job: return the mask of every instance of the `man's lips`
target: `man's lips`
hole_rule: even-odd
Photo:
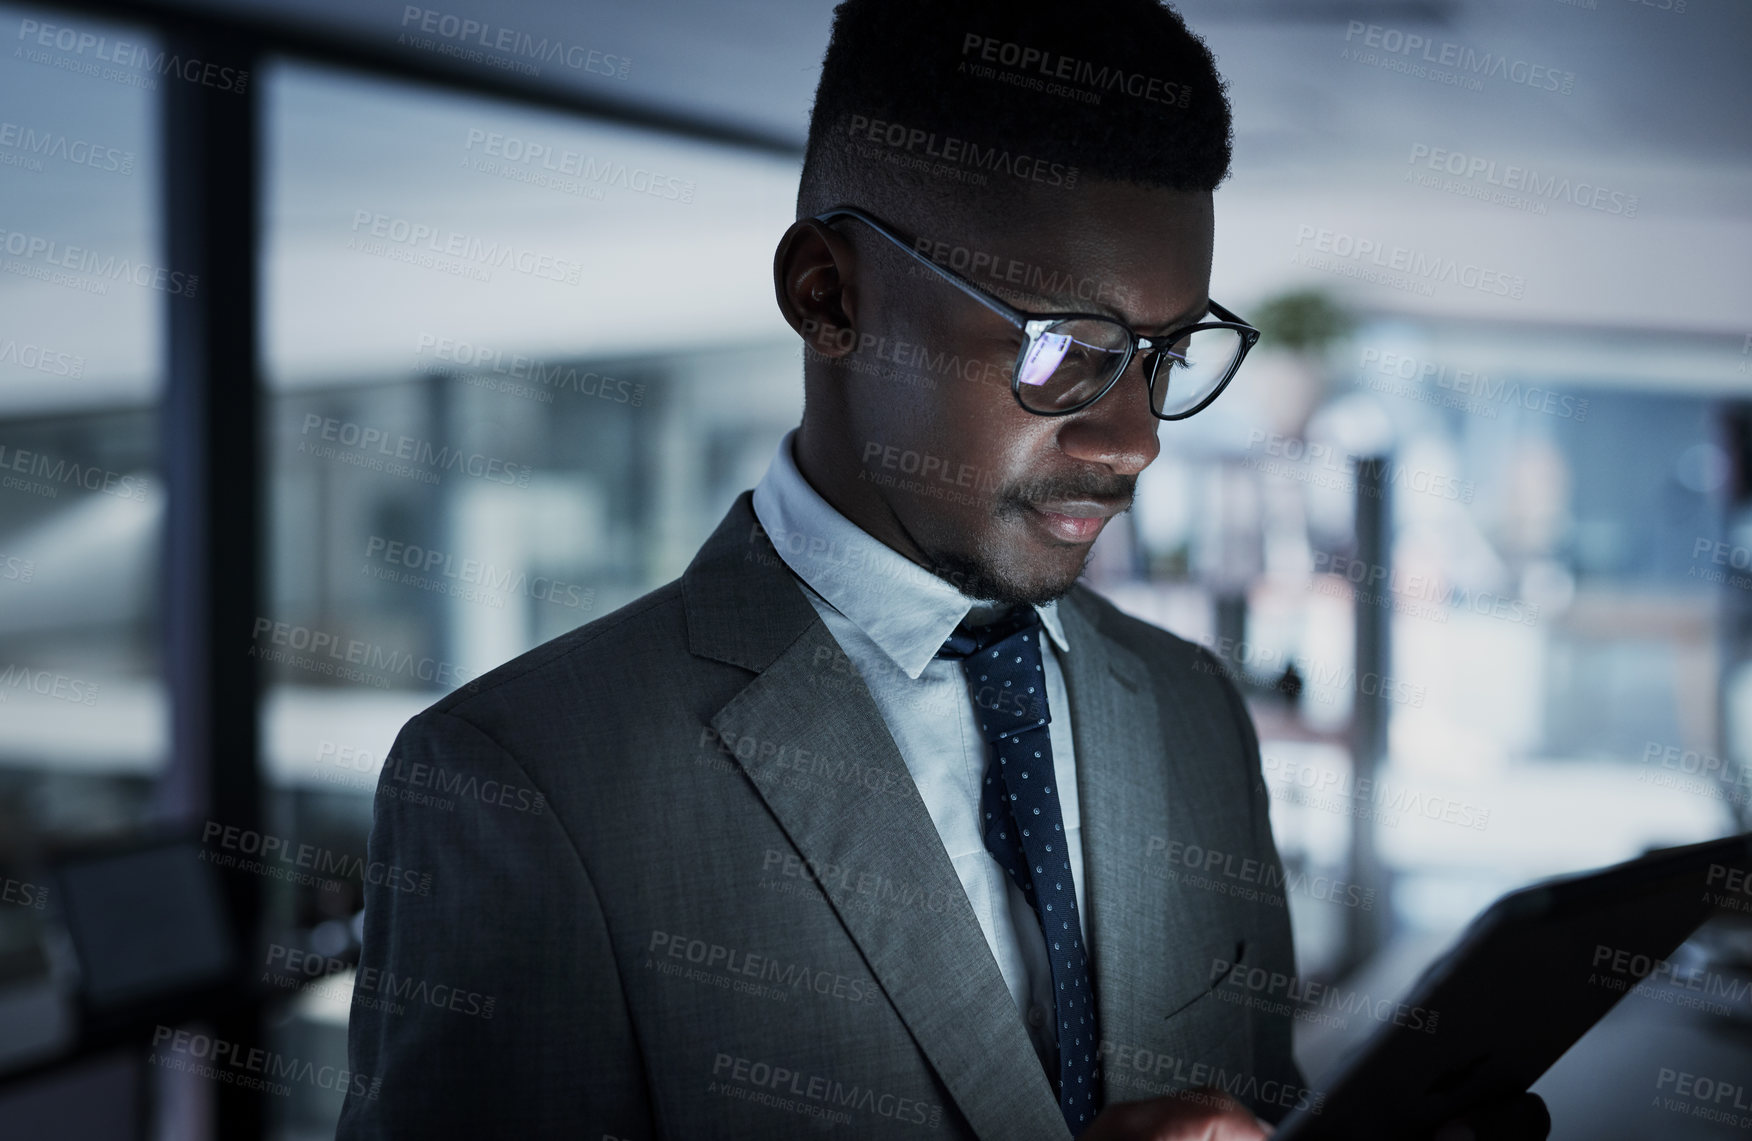
[[[1098,535],[1106,520],[1124,510],[1129,504],[1129,499],[1109,499],[1080,498],[1060,500],[1051,500],[1028,504],[1050,534],[1063,541],[1078,543],[1091,541]]]
[[[1086,498],[1049,500],[1031,504],[1037,511],[1080,519],[1107,518],[1122,512],[1129,504],[1129,498]]]

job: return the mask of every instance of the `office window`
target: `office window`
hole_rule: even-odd
[[[157,616],[163,499],[157,467],[163,307],[184,302],[200,286],[163,262],[159,246],[155,76],[132,63],[155,39],[142,29],[67,17],[49,10],[6,7],[0,13],[10,49],[0,54],[0,326],[0,838],[0,863],[29,856],[43,842],[124,832],[143,819],[151,780],[165,765],[167,733]]]
[[[677,576],[738,491],[753,482],[801,405],[800,356],[770,297],[770,249],[793,212],[795,165],[289,62],[268,74],[264,323],[270,586],[251,649],[265,661],[264,750],[276,827],[303,842],[363,856],[380,767],[401,723],[452,688]],[[294,941],[338,960],[350,952],[361,884],[286,892],[280,907]],[[303,994],[281,1032],[291,1047],[343,1061],[351,976],[344,970]],[[288,1129],[331,1122],[340,1098],[301,1092],[283,1112]],[[393,786],[443,811],[455,790]]]

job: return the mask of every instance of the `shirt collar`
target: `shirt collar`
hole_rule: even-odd
[[[977,608],[996,611],[996,603],[978,602],[864,531],[827,502],[803,477],[793,458],[795,428],[784,435],[768,468],[753,494],[753,510],[781,558],[814,592],[868,636],[909,678],[917,679],[959,623]],[[1054,601],[1034,606],[1053,643],[1062,652],[1069,650]]]

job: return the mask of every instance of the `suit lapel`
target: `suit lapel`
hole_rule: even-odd
[[[754,744],[733,753],[805,862],[836,871],[820,878],[821,887],[923,1053],[975,1131],[982,1137],[1063,1141],[1066,1131],[1055,1098],[948,855],[868,689],[856,676],[829,670],[840,649],[762,533],[744,492],[682,579],[692,652],[754,670],[757,676],[710,719],[722,740]],[[872,909],[859,884],[876,884],[878,905]]]
[[[1169,842],[1185,839],[1200,781],[1193,769],[1204,751],[1179,710],[1155,700],[1147,666],[1140,657],[1096,628],[1091,601],[1080,588],[1059,606],[1070,651],[1061,656],[1070,701],[1085,859],[1085,891],[1100,1031],[1105,1053],[1120,1048],[1182,1051],[1197,1044],[1173,1042],[1166,1019],[1210,988],[1212,958],[1234,956],[1233,928],[1220,895],[1165,876],[1167,870],[1190,871],[1169,863],[1162,854]]]

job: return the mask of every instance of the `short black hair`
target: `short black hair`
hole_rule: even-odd
[[[1074,187],[1078,179],[1112,180],[1180,191],[1213,191],[1230,171],[1232,127],[1226,88],[1210,51],[1171,7],[1155,0],[846,0],[838,5],[813,108],[798,201],[799,218],[848,200],[876,211],[898,200],[946,205],[978,201],[994,207],[1004,194],[1037,185]]]

